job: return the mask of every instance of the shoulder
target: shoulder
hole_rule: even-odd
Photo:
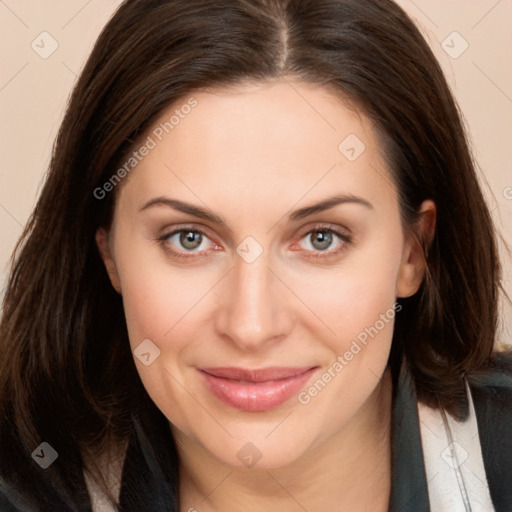
[[[483,459],[490,490],[496,510],[512,510],[512,488],[510,484],[512,480],[512,429],[512,352],[502,352],[494,355],[492,364],[487,371],[468,376],[468,380],[474,405]]]
[[[430,504],[432,510],[456,509],[493,510],[497,512],[512,512],[512,491],[509,486],[512,479],[512,460],[509,455],[512,451],[512,355],[503,353],[494,355],[492,363],[484,370],[467,375],[468,415],[465,420],[457,419],[438,409],[434,409],[418,402],[419,423],[423,452],[423,460]]]
[[[498,352],[494,354],[492,362],[488,369],[467,376],[468,383],[470,388],[475,407],[475,411],[481,428],[488,428],[491,422],[495,426],[509,426],[507,438],[511,438],[512,430],[512,384],[512,352]]]

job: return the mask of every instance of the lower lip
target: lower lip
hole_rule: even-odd
[[[279,406],[288,400],[302,388],[314,372],[315,367],[303,373],[288,378],[257,383],[241,383],[240,381],[217,377],[202,371],[201,372],[209,389],[215,396],[228,405],[241,410],[253,412],[258,412],[270,410]]]

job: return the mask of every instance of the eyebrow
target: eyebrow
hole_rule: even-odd
[[[168,198],[163,196],[159,196],[152,199],[145,203],[138,211],[141,212],[150,208],[158,206],[166,206],[185,213],[190,214],[199,218],[218,224],[226,225],[225,221],[219,216],[208,210],[179,200]]]
[[[289,219],[293,221],[299,220],[319,212],[325,211],[341,204],[351,203],[359,204],[369,209],[373,210],[374,208],[370,202],[360,197],[349,194],[344,194],[331,197],[313,205],[296,210],[289,215]]]
[[[181,201],[163,196],[158,196],[145,203],[139,210],[139,212],[158,206],[166,206],[174,209],[217,224],[227,226],[226,222],[221,217],[206,209]],[[296,210],[289,215],[289,220],[296,221],[312,215],[332,208],[338,205],[348,203],[359,204],[369,209],[374,209],[373,205],[365,199],[349,194],[344,194],[331,197],[309,206]]]

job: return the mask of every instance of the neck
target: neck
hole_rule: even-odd
[[[297,510],[353,511],[358,510],[387,511],[391,487],[391,422],[392,390],[391,375],[388,369],[372,394],[353,420],[333,436],[286,466],[269,470],[245,469],[234,468],[219,461],[195,446],[195,441],[174,433],[180,461],[180,512],[234,512],[242,509],[246,512]]]

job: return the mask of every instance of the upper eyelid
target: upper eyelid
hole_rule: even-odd
[[[346,228],[341,227],[328,223],[316,223],[318,224],[297,230],[302,234],[299,236],[304,236],[315,231],[327,231],[342,235],[344,234],[339,231],[345,231],[349,232],[344,236],[349,236],[351,231]],[[201,233],[211,238],[208,234],[210,230],[206,227],[202,225],[186,224],[185,225],[172,228],[168,230],[164,228],[161,230],[162,234],[161,237],[168,237],[183,231],[192,231]]]
[[[335,233],[343,234],[343,231],[347,231],[346,235],[347,237],[351,233],[349,229],[332,223],[325,223],[319,222],[321,223],[312,223],[314,224],[304,228],[298,231],[304,235],[312,232],[319,231],[327,231]]]
[[[209,229],[204,226],[200,225],[184,224],[186,225],[165,229],[167,228],[161,229],[161,238],[167,238],[181,232],[186,231],[198,232],[206,236],[210,239],[213,238],[209,234]]]

